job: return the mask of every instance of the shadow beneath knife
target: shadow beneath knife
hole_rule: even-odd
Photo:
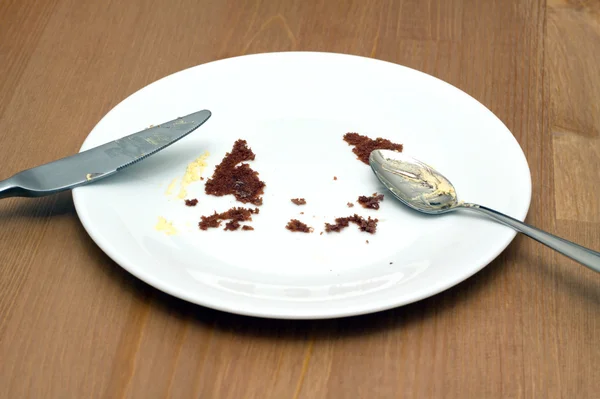
[[[46,197],[30,198],[11,198],[0,201],[0,223],[1,223],[13,218],[32,218],[41,219],[49,217],[54,217],[66,215],[74,215],[76,214],[70,190]]]

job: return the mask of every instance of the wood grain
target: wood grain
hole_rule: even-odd
[[[391,311],[347,319],[312,322],[273,321],[229,315],[185,303],[157,291],[124,272],[96,247],[79,224],[69,193],[42,199],[5,199],[0,202],[0,398],[360,398],[383,397],[448,398],[596,398],[598,394],[600,347],[594,343],[600,332],[600,276],[520,235],[491,265],[462,284],[432,298]],[[424,71],[457,86],[490,108],[511,130],[527,156],[532,175],[533,195],[528,222],[592,248],[600,249],[600,205],[598,185],[600,174],[600,2],[580,0],[304,0],[142,0],[93,2],[74,0],[3,0],[0,11],[0,177],[74,152],[101,117],[129,94],[163,76],[194,65],[231,56],[268,51],[309,50],[350,53],[387,60]]]

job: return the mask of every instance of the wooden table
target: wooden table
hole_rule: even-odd
[[[348,319],[310,322],[261,320],[211,311],[170,297],[133,278],[102,253],[84,231],[76,215],[70,193],[39,199],[4,199],[0,203],[0,398],[390,398],[598,398],[600,374],[600,276],[523,236],[518,236],[506,251],[480,273],[440,295],[391,311]],[[267,0],[102,0],[1,0],[0,7],[0,174],[4,178],[19,170],[74,153],[99,119],[129,94],[163,76],[191,66],[231,56],[268,51],[311,50],[350,53],[391,61],[424,71],[457,86],[490,108],[511,130],[526,154],[532,173],[533,195],[528,222],[597,250],[600,246],[600,5],[597,0]]]

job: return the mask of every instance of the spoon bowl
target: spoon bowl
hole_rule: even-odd
[[[423,213],[437,215],[461,209],[469,209],[483,214],[536,240],[579,262],[593,270],[600,272],[600,253],[545,232],[504,214],[481,205],[459,201],[455,188],[447,178],[430,166],[405,154],[389,150],[375,150],[370,153],[369,162],[371,167],[376,176],[393,195],[403,203],[411,208]]]
[[[394,196],[406,205],[420,212],[431,214],[439,214],[449,212],[459,204],[455,188],[449,180],[430,166],[403,153],[387,150],[375,150],[370,155],[369,163],[375,174],[379,179]]]

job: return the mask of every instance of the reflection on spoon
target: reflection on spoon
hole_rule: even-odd
[[[369,163],[378,179],[390,190],[395,197],[408,206],[418,211],[429,214],[440,214],[460,209],[468,209],[482,213],[546,245],[596,271],[600,273],[600,253],[555,236],[508,216],[484,206],[458,201],[456,190],[449,180],[430,166],[402,153],[386,150],[375,150],[370,154]]]

